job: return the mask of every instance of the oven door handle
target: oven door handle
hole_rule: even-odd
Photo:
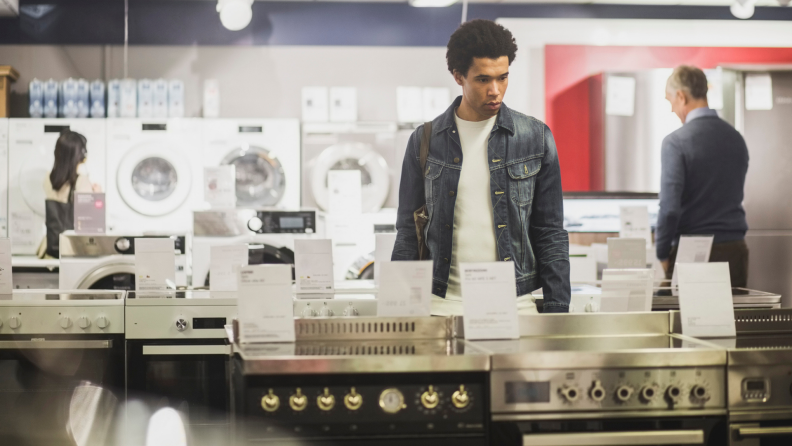
[[[231,345],[220,345],[216,344],[214,345],[144,345],[142,349],[142,354],[154,356],[161,355],[221,355],[230,356],[231,352]]]
[[[792,427],[788,426],[782,426],[778,427],[742,427],[738,429],[739,436],[747,438],[774,437],[781,436],[792,436]]]
[[[670,430],[668,431],[646,431],[571,433],[523,435],[523,446],[567,446],[571,445],[582,446],[605,446],[628,445],[704,445],[704,432],[700,430]]]
[[[0,341],[0,350],[45,349],[108,349],[112,348],[112,340],[87,340],[83,341],[77,340],[43,340],[15,341]]]

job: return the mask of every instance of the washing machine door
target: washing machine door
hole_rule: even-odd
[[[149,143],[137,146],[128,152],[120,162],[117,173],[117,184],[120,195],[126,204],[137,213],[148,216],[161,216],[169,214],[175,211],[184,203],[188,196],[193,182],[190,160],[163,142]]]
[[[221,165],[234,165],[236,174],[236,189],[237,205],[243,207],[275,206],[279,203],[284,194],[286,186],[286,179],[284,170],[280,162],[269,150],[254,146],[235,148],[221,161]]]
[[[385,159],[368,144],[357,142],[344,142],[326,148],[314,161],[311,171],[311,189],[318,206],[324,210],[328,209],[329,198],[328,183],[328,173],[332,170],[359,170],[361,175],[362,212],[375,212],[381,209],[388,195],[390,184],[389,168]]]
[[[124,259],[115,262],[98,265],[83,276],[78,282],[77,289],[108,290],[135,290],[135,272],[134,259]]]
[[[46,198],[44,190],[44,182],[54,164],[54,152],[51,148],[47,148],[43,145],[38,145],[27,153],[20,167],[18,178],[18,186],[24,201],[28,208],[41,217],[45,218],[45,202]]]

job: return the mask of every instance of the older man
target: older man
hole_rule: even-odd
[[[701,69],[689,66],[676,67],[667,84],[666,97],[675,113],[683,123],[683,127],[667,136],[662,143],[661,161],[662,165],[660,203],[656,234],[657,258],[662,261],[668,277],[672,275],[680,235],[709,234],[715,235],[710,262],[728,262],[733,286],[746,287],[748,266],[748,250],[744,237],[748,228],[742,202],[749,157],[745,140],[731,125],[719,118],[716,112],[708,107],[707,94],[708,89],[706,76]]]

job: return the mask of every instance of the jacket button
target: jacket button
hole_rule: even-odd
[[[454,191],[449,191],[449,196],[453,197],[455,195]]]
[[[444,258],[445,263],[449,263],[449,259],[448,258]]]
[[[446,224],[445,227],[446,229],[450,229],[450,225]]]
[[[459,163],[459,161],[460,161],[458,157],[455,157],[454,159],[454,163]]]

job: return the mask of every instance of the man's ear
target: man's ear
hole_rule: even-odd
[[[465,78],[459,71],[455,69],[453,73],[453,76],[455,80],[458,85],[463,86],[463,83]]]
[[[687,104],[689,101],[687,95],[680,89],[681,90],[677,90],[676,94],[678,98],[683,105],[687,105]]]

